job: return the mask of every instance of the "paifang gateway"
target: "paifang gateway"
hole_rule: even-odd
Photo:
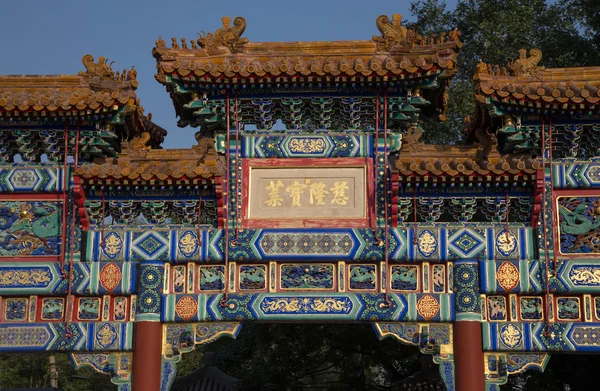
[[[303,42],[252,42],[243,37],[245,18],[224,18],[222,27],[193,41],[158,39],[152,53],[157,63],[156,80],[167,88],[181,127],[195,127],[197,144],[187,149],[160,149],[166,132],[146,115],[135,92],[138,85],[135,68],[114,71],[103,57],[83,56],[84,70],[77,75],[0,76],[0,348],[1,352],[68,351],[75,367],[89,366],[111,376],[120,391],[169,391],[181,355],[223,336],[236,337],[245,322],[369,322],[380,339],[391,337],[431,354],[449,391],[498,390],[510,375],[530,369],[543,370],[553,352],[600,352],[600,67],[550,69],[539,65],[543,53],[534,48],[524,49],[504,66],[480,63],[474,76],[476,111],[465,122],[464,145],[431,145],[421,141],[423,121],[445,121],[450,83],[462,43],[457,29],[426,38],[403,26],[400,14],[375,20],[380,34],[363,41]],[[277,121],[286,130],[272,130]]]

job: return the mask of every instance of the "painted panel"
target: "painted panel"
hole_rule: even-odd
[[[62,202],[56,201],[10,201],[0,200],[0,259],[4,257],[17,258],[39,258],[50,257],[57,258],[61,252],[61,228]]]

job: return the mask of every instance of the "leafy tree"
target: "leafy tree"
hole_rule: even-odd
[[[229,374],[243,380],[245,389],[254,390],[274,389],[279,390],[298,390],[311,389],[334,390],[375,390],[416,372],[419,368],[417,357],[420,353],[416,347],[408,346],[391,339],[379,341],[370,324],[262,324],[250,323],[245,325],[240,334],[236,340],[224,338],[203,347],[199,351],[183,355],[182,362],[178,364],[178,376],[184,375],[203,365],[201,359],[203,351],[213,351],[217,353],[219,368]]]
[[[472,79],[477,63],[481,61],[492,64],[505,64],[508,59],[516,58],[520,48],[539,48],[543,54],[542,64],[548,67],[571,67],[596,65],[600,64],[600,11],[600,3],[596,0],[565,0],[555,3],[544,0],[465,0],[460,2],[454,10],[449,10],[444,0],[424,0],[411,3],[411,11],[416,19],[413,25],[423,35],[451,30],[456,27],[462,32],[461,40],[464,44],[458,58],[458,72],[451,82],[449,94],[448,121],[441,123],[425,124],[425,140],[432,143],[442,143],[459,140],[465,116],[471,114],[474,106],[474,91]]]
[[[49,353],[3,354],[0,355],[0,389],[13,387],[16,388],[37,388],[50,387]],[[75,371],[70,362],[67,354],[55,354],[57,368],[59,375],[58,383],[60,388],[64,391],[79,391],[83,390],[96,391],[115,391],[117,387],[110,382],[109,376],[98,373],[89,368],[85,368]]]

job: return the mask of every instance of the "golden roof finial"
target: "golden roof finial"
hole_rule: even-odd
[[[226,28],[230,27],[231,19],[229,16],[225,16],[220,20],[222,20],[222,24],[223,28]]]

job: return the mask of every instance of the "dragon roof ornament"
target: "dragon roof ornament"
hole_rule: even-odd
[[[530,50],[523,49],[519,50],[519,58],[507,62],[505,66],[487,64],[481,61],[477,66],[474,78],[477,89],[476,99],[483,104],[487,104],[487,98],[510,105],[523,105],[527,102],[538,102],[542,105],[561,104],[562,109],[583,110],[585,111],[600,104],[600,67],[548,68],[538,65],[542,57],[542,52],[535,48]]]
[[[222,19],[222,26],[213,33],[202,32],[197,40],[172,38],[170,48],[161,36],[156,40],[152,55],[157,59],[158,71],[156,78],[162,83],[168,83],[164,75],[172,75],[176,77],[195,78],[202,82],[202,78],[237,78],[241,79],[261,77],[347,76],[370,77],[400,76],[415,76],[445,71],[448,77],[454,74],[456,66],[456,56],[462,45],[459,39],[460,33],[457,29],[428,37],[419,35],[416,31],[402,26],[401,15],[397,14],[390,18],[384,15],[377,17],[376,24],[382,35],[366,40],[295,42],[251,42],[241,37],[246,27],[246,20],[241,17]]]

